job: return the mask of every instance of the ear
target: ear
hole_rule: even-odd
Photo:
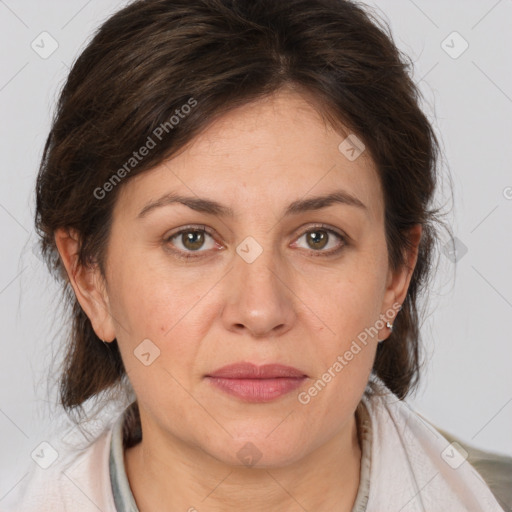
[[[394,309],[398,314],[397,304],[402,305],[406,297],[412,275],[417,262],[419,245],[421,240],[422,228],[421,224],[417,224],[409,230],[408,235],[411,245],[411,247],[407,254],[406,261],[406,265],[394,272],[391,268],[388,272],[387,281],[381,313],[384,314],[389,311]],[[386,334],[378,339],[385,339],[389,334],[389,329],[385,327]],[[395,317],[391,318],[387,317],[392,324]]]
[[[83,267],[78,262],[79,236],[77,231],[60,228],[54,232],[54,239],[62,261],[65,267],[70,283],[83,310],[89,319],[96,334],[103,341],[112,341],[116,338],[113,321],[109,311],[109,303],[104,280],[99,269],[98,265]]]

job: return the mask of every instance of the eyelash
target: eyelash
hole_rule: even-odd
[[[297,239],[298,240],[303,236],[316,230],[321,230],[326,232],[339,238],[342,244],[342,245],[334,249],[327,251],[309,251],[313,257],[327,257],[336,255],[348,245],[348,237],[328,226],[324,224],[319,224],[313,226],[301,234]],[[214,233],[210,229],[203,225],[197,226],[187,226],[172,234],[165,238],[165,243],[170,244],[173,239],[184,233],[197,232],[203,232],[214,238]],[[192,251],[185,252],[181,250],[171,249],[171,250],[177,258],[184,260],[196,259],[202,257],[200,254],[207,251],[195,251],[197,254]]]

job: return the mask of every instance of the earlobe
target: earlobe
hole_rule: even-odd
[[[90,266],[81,266],[78,260],[79,250],[79,234],[74,230],[59,228],[54,235],[55,242],[72,287],[79,303],[90,320],[96,334],[100,339],[110,341],[116,337],[113,322],[109,310],[109,303],[104,281],[98,265]]]

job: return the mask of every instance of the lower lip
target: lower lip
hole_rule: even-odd
[[[268,402],[278,398],[296,389],[305,381],[307,377],[293,378],[288,378],[284,377],[263,379],[245,379],[221,378],[208,376],[207,379],[214,385],[226,393],[237,397],[249,402]]]

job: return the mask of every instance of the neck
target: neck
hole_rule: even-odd
[[[284,466],[263,468],[234,466],[223,463],[198,448],[165,434],[165,444],[158,435],[147,436],[143,421],[143,441],[125,451],[125,463],[128,479],[140,512],[159,510],[163,512],[179,510],[194,512],[202,510],[227,512],[243,510],[249,512],[265,510],[282,512],[304,510],[351,512],[359,485],[361,453],[356,420],[354,414],[348,423],[329,440],[295,463]]]

